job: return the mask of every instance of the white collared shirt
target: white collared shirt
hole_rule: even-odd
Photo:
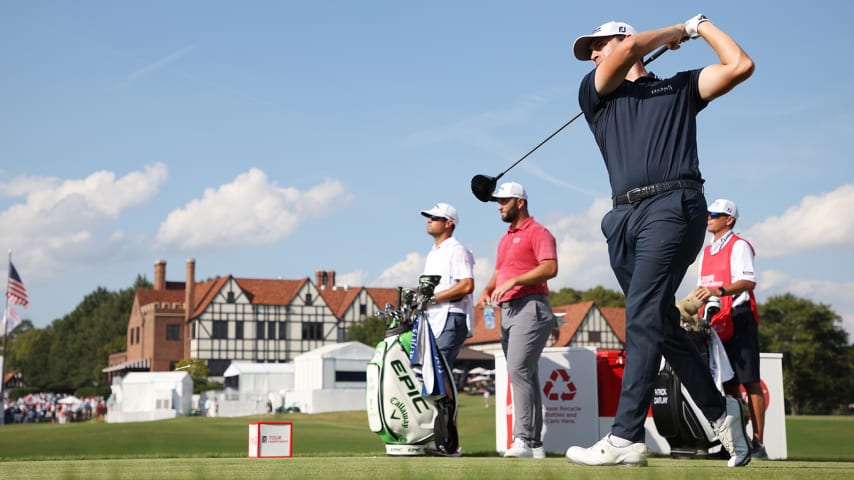
[[[474,259],[472,253],[454,237],[449,237],[440,244],[433,246],[426,259],[423,275],[441,275],[440,280],[434,291],[438,293],[448,289],[462,279],[473,278]],[[467,318],[468,336],[473,335],[473,294],[468,294],[462,300],[455,302],[442,302],[429,307],[427,313],[432,331],[437,337],[444,329],[448,313],[458,313],[465,314]]]

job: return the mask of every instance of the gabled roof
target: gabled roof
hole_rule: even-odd
[[[217,294],[231,277],[231,275],[215,279],[203,282],[196,282],[194,290],[193,304],[189,318],[195,318],[202,314],[207,307],[213,300]]]
[[[626,339],[626,311],[625,307],[599,307],[601,314],[621,343],[625,345]]]
[[[190,318],[195,318],[202,314],[216,296],[222,290],[229,280],[233,279],[246,296],[250,303],[254,305],[287,305],[291,303],[298,293],[309,280],[305,278],[296,280],[237,278],[229,275],[205,282],[196,283],[194,295],[194,307]]]
[[[593,301],[587,301],[574,304],[552,307],[554,314],[565,313],[561,326],[557,333],[557,337],[552,347],[559,347],[568,346],[570,342],[591,310],[595,305]]]
[[[398,306],[398,289],[394,288],[366,287],[365,289],[378,308],[383,309],[387,303],[395,307]]]
[[[278,279],[264,279],[234,278],[235,281],[247,296],[252,304],[257,305],[288,305],[293,301],[297,294],[309,280],[308,278],[294,280]]]
[[[320,294],[336,318],[342,318],[349,307],[353,304],[360,294],[363,288],[350,288],[335,287],[319,289]]]

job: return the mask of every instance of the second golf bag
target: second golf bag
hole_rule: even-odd
[[[437,348],[425,312],[440,276],[420,276],[418,289],[399,289],[399,307],[386,306],[385,310],[376,314],[389,322],[384,339],[377,344],[375,352],[367,367],[367,411],[370,430],[379,435],[385,444],[387,455],[424,455],[426,443],[433,440],[441,451],[452,453],[458,449],[458,438],[456,426],[457,392],[451,369]]]
[[[652,406],[652,414],[656,429],[669,443],[671,450],[671,456],[675,458],[684,458],[716,456],[721,453],[725,455],[711,425],[694,401],[669,364],[665,362],[655,382]],[[682,325],[708,365],[712,352],[712,334],[708,321],[721,306],[717,297],[712,297],[707,304],[703,316],[693,325]]]

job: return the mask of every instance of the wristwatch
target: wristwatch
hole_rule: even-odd
[[[718,287],[718,289],[720,292],[720,296],[722,297],[727,295],[727,291],[722,287]]]

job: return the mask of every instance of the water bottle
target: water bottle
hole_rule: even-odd
[[[484,306],[484,313],[483,315],[486,329],[491,329],[495,328],[495,317],[494,310],[491,304],[485,301]]]

